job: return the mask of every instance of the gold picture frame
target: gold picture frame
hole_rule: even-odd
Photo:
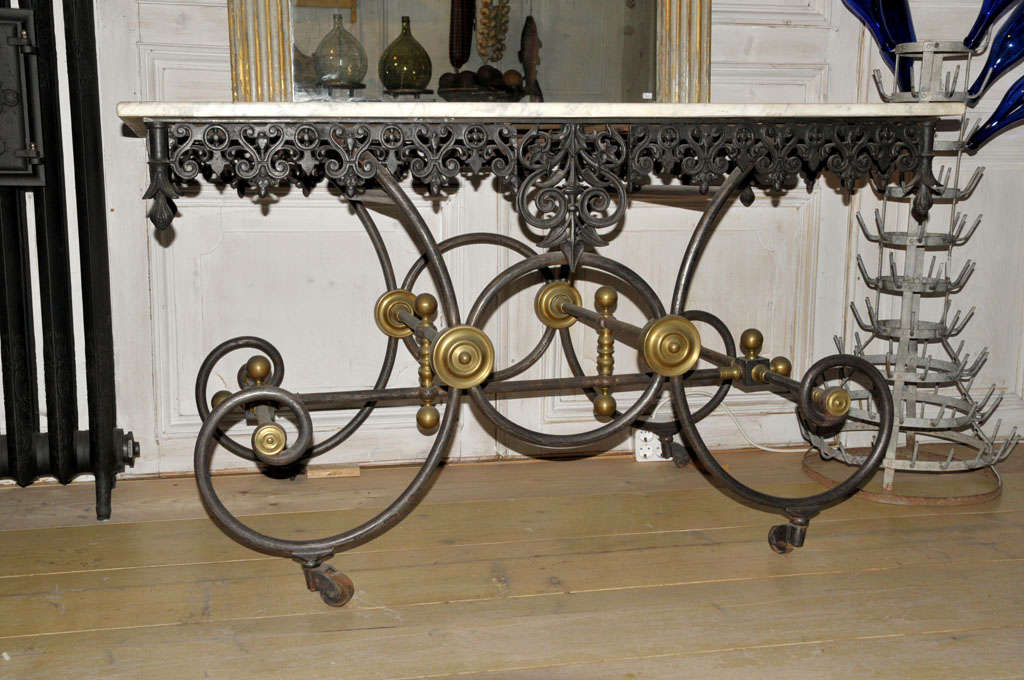
[[[291,0],[228,0],[228,15],[233,101],[291,101],[293,97],[291,18]],[[710,78],[711,0],[658,0],[657,49],[657,102],[707,102],[710,98]],[[357,0],[315,0],[350,9],[354,14]]]

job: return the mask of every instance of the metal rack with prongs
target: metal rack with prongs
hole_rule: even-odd
[[[865,298],[863,312],[852,301],[850,307],[857,326],[851,351],[879,368],[890,384],[896,408],[896,423],[900,436],[891,438],[883,463],[882,494],[871,494],[879,500],[908,501],[895,490],[896,471],[941,473],[989,468],[1007,457],[1021,438],[1014,427],[999,444],[1002,421],[988,426],[1003,398],[992,385],[979,400],[971,391],[990,353],[986,346],[972,359],[963,341],[953,344],[974,315],[974,308],[952,312],[954,295],[964,290],[977,265],[969,259],[956,268],[955,249],[968,243],[983,222],[980,215],[972,221],[956,207],[974,192],[985,170],[980,166],[962,188],[959,183],[964,142],[972,134],[965,114],[961,119],[957,141],[935,141],[934,152],[952,157],[952,165],[940,167],[936,175],[927,169],[905,182],[883,188],[881,209],[875,209],[873,229],[859,212],[856,216],[862,235],[879,249],[874,275],[861,255],[856,260],[861,278],[873,294]],[[873,73],[881,98],[887,102],[966,102],[971,60],[977,53],[954,41],[923,41],[896,46],[897,62],[908,58],[919,62],[917,83],[908,91],[886,91],[880,71]],[[887,230],[891,205],[919,198],[921,184],[928,186],[932,202],[949,204],[950,216],[947,229],[935,229],[927,212],[915,211],[905,230]],[[870,432],[878,428],[878,414],[871,409],[867,393],[853,392],[850,418],[843,432]],[[804,433],[825,459],[834,459],[854,466],[864,459],[841,441],[808,431]],[[942,299],[942,310],[937,319],[923,319],[922,300]],[[994,489],[984,493],[958,497],[960,503],[990,498],[999,491],[1000,479],[993,469]],[[899,301],[899,317],[882,319],[883,298]],[[948,453],[935,454],[935,448],[921,444],[949,443]],[[840,352],[846,352],[846,343],[838,336],[834,339]],[[897,264],[897,250],[903,253],[902,264]],[[935,502],[948,503],[950,498],[934,498]],[[923,497],[914,497],[914,502],[927,502]]]

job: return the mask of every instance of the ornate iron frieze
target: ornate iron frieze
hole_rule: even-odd
[[[320,182],[329,182],[351,198],[375,185],[375,177],[382,167],[400,180],[410,176],[434,195],[458,183],[460,176],[497,176],[514,189],[516,209],[527,224],[543,233],[542,247],[562,250],[574,266],[583,250],[608,245],[600,231],[616,227],[625,214],[628,191],[652,182],[652,178],[678,179],[707,193],[735,169],[749,172],[743,197],[751,198],[750,186],[782,193],[804,180],[809,188],[822,173],[833,173],[848,192],[867,179],[880,188],[895,181],[917,196],[914,213],[920,217],[930,209],[932,194],[941,190],[931,172],[933,124],[932,120],[839,119],[807,122],[743,121],[594,124],[575,122],[541,126],[493,122],[340,123],[307,121],[247,122],[227,121],[150,123],[151,184],[146,196],[154,201],[149,217],[160,228],[171,225],[175,209],[172,201],[181,185],[200,179],[265,196],[272,188],[291,185],[307,190]]]
[[[776,192],[790,189],[803,179],[809,187],[824,172],[833,173],[847,190],[853,191],[859,181],[869,179],[879,187],[906,173],[914,173],[920,168],[925,133],[920,122],[870,121],[674,123],[632,125],[630,137],[630,181],[634,187],[648,183],[652,176],[678,178],[685,184],[698,186],[705,192],[722,181],[734,168],[751,169],[750,181],[753,186]]]

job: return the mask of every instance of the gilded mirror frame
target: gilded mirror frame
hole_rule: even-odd
[[[228,17],[233,101],[291,101],[293,96],[291,45],[291,0],[228,0]],[[709,71],[711,26],[711,0],[658,0],[657,49],[657,102],[708,102],[710,93]],[[324,5],[355,10],[356,0],[312,0]]]

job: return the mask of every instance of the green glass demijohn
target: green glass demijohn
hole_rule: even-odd
[[[346,84],[355,85],[362,84],[368,68],[367,57],[364,49],[357,39],[343,27],[343,14],[334,14],[334,27],[325,35],[314,53],[315,68],[319,79],[323,84],[340,85]]]
[[[426,51],[411,34],[409,16],[402,16],[402,32],[385,50],[381,56],[378,67],[380,80],[384,88],[389,91],[418,90],[425,90],[431,81],[431,61]]]

